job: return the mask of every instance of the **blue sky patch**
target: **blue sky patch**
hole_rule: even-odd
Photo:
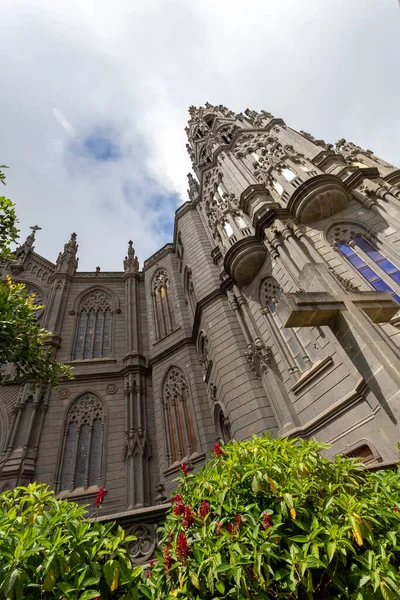
[[[115,161],[121,158],[121,152],[117,144],[108,136],[104,133],[100,132],[96,132],[84,138],[83,145],[84,153],[90,155],[94,160],[102,162],[107,161]]]

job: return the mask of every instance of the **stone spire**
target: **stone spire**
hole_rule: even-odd
[[[133,247],[133,243],[131,239],[128,244],[128,248],[127,255],[124,260],[123,264],[125,273],[137,273],[139,269],[139,263],[138,259],[135,255],[135,251]]]
[[[198,196],[200,191],[200,187],[198,182],[193,176],[190,172],[187,176],[188,180],[188,183],[189,187],[187,191],[189,198],[193,201],[195,201]]]
[[[19,246],[15,252],[15,258],[19,260],[22,256],[26,256],[27,252],[35,250],[34,249],[33,243],[34,245],[36,231],[41,230],[40,226],[37,225],[29,227],[32,231],[27,237],[24,243],[20,246]]]
[[[64,245],[64,251],[59,253],[56,263],[56,272],[63,272],[71,274],[71,275],[75,273],[78,263],[78,259],[76,256],[78,248],[76,241],[77,234],[72,232],[70,240]]]

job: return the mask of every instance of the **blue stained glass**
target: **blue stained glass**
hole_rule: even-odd
[[[398,272],[392,275],[391,276],[395,282],[396,281],[400,286],[400,272]]]
[[[394,293],[393,297],[400,305],[400,296],[399,296],[395,294]]]
[[[377,279],[379,279],[378,275],[370,268],[370,267],[366,266],[359,269],[360,273],[368,280],[366,281],[372,282]]]
[[[348,256],[348,259],[352,265],[353,264],[357,269],[363,268],[362,267],[366,266],[366,263],[356,254],[351,255],[353,256]]]
[[[397,267],[395,265],[385,258],[384,259],[379,261],[379,266],[387,273],[391,275],[397,271],[398,271]]]
[[[378,280],[372,283],[372,286],[378,291],[387,291],[392,294],[393,294],[393,290],[382,280]]]
[[[356,236],[354,240],[358,246],[360,248],[373,260],[375,261],[384,258],[382,254],[371,245],[368,241],[361,237]]]
[[[346,243],[342,242],[341,242],[337,244],[337,246],[341,253],[345,255],[346,256],[350,256],[355,254],[352,248],[349,247]]]

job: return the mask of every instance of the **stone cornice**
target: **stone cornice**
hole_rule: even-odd
[[[149,268],[156,262],[160,260],[166,256],[166,255],[174,252],[174,247],[172,243],[168,243],[163,246],[163,247],[150,257],[144,261],[144,263],[143,272],[144,272]]]
[[[368,168],[358,168],[347,177],[343,182],[347,188],[351,190],[357,187],[362,183],[364,179],[369,179],[371,180],[379,178],[380,176],[378,169],[374,167],[370,167]]]

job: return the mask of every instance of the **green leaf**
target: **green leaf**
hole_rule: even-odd
[[[91,600],[101,595],[99,591],[93,590],[85,590],[82,595],[79,596],[79,600]]]
[[[224,581],[217,581],[215,585],[216,589],[222,594],[226,593],[225,592],[225,586],[223,582]]]
[[[191,581],[194,587],[199,590],[200,588],[199,580],[197,574],[192,571],[189,572],[189,573]]]
[[[43,582],[43,590],[47,592],[51,592],[53,589],[55,585],[56,581],[56,577],[54,568],[51,568],[46,575]]]
[[[326,548],[327,548],[328,560],[328,564],[331,562],[335,554],[337,546],[336,542],[332,541],[333,542],[328,542]]]

